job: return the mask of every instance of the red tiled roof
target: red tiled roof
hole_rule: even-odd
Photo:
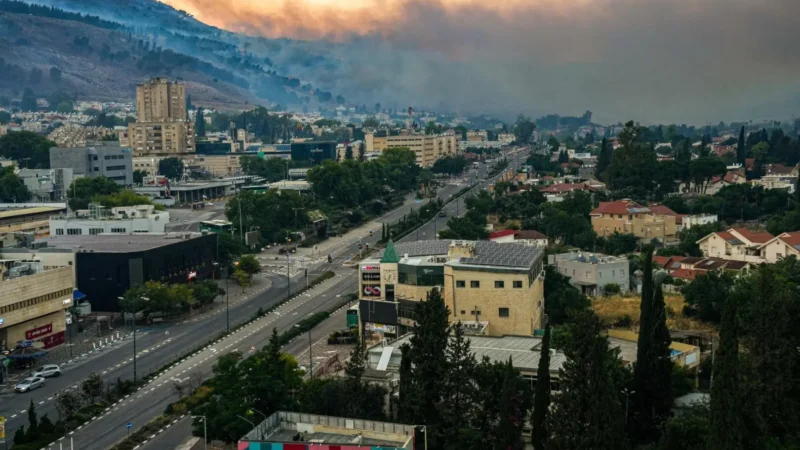
[[[755,158],[745,158],[745,166],[748,170],[752,170],[755,162]]]
[[[562,183],[560,184],[556,184],[545,187],[540,190],[545,193],[558,193],[569,192],[577,190],[585,190],[590,189],[584,184]]]
[[[744,228],[734,229],[735,231],[750,241],[754,243],[762,244],[774,238],[774,236],[767,232],[753,232]]]
[[[767,168],[767,174],[786,175],[791,174],[795,167],[786,166],[782,164],[770,164]]]
[[[778,236],[779,239],[788,245],[794,247],[800,244],[800,231],[796,231],[794,232],[787,232],[782,234]]]
[[[648,206],[651,212],[656,214],[668,216],[673,216],[677,217],[679,215],[668,207],[664,205],[658,204]]]
[[[700,274],[698,271],[690,269],[676,269],[669,274],[674,278],[678,278],[692,281]]]
[[[500,231],[494,232],[489,234],[489,240],[491,240],[503,237],[515,235],[517,232],[514,230],[502,230]]]
[[[669,262],[663,266],[663,268],[669,271],[669,270],[673,270],[681,268],[680,267],[680,262],[686,258],[683,256],[674,256],[670,257]]]
[[[679,261],[683,264],[688,264],[693,265],[703,260],[705,258],[699,257],[686,257]]]
[[[538,231],[534,230],[521,230],[516,233],[516,239],[530,240],[531,239],[549,239],[546,235]]]
[[[592,211],[591,211],[590,215],[615,214],[630,214],[629,208],[639,208],[644,210],[638,212],[649,212],[649,209],[644,207],[633,201],[620,200],[613,202],[600,202],[599,206]]]
[[[736,238],[730,233],[726,231],[715,232],[721,238],[727,242],[728,241],[734,240],[738,239]]]
[[[654,255],[652,258],[652,261],[659,266],[663,268],[670,261],[670,257]]]

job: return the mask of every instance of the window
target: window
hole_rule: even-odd
[[[112,158],[108,155],[105,155],[104,158],[106,160],[108,160]]]
[[[125,170],[126,167],[123,165],[119,166],[109,166],[105,169],[109,171],[114,171]]]
[[[470,281],[470,287],[473,288],[479,288],[480,286],[480,281],[475,280],[471,280],[473,281]]]
[[[600,279],[602,279],[603,278],[602,273],[603,272],[598,272],[599,278]]]
[[[624,270],[620,270],[620,276],[623,277],[625,276],[625,274]]]
[[[93,169],[95,172],[99,172],[99,167],[94,167],[94,169]]]
[[[509,317],[510,315],[509,308],[499,308],[499,317]]]
[[[64,229],[58,228],[60,229],[56,229],[56,235],[64,235]]]
[[[462,315],[466,315],[466,311],[465,310],[461,310],[460,313]]]
[[[494,285],[496,289],[500,289],[504,288],[504,281],[496,280],[494,283]]]
[[[111,233],[126,233],[126,229],[124,228],[112,228],[111,231]]]
[[[465,281],[463,280],[457,280],[456,283],[456,287],[459,288],[464,288],[465,286]]]
[[[99,158],[95,155],[93,155],[92,158],[92,160],[97,161],[98,159]]]
[[[67,234],[70,235],[82,235],[82,229],[67,229]]]
[[[615,278],[616,276],[615,272],[617,271],[613,270],[612,271],[612,278]]]
[[[515,280],[517,281],[513,281],[513,288],[518,289],[522,288],[523,286],[523,282],[520,280]]]
[[[89,230],[89,234],[92,235],[97,235],[103,233],[104,229],[102,228],[90,228]]]

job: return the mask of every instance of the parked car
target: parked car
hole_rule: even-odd
[[[19,393],[29,392],[30,391],[39,388],[44,387],[44,383],[45,379],[40,377],[31,377],[21,380],[15,387],[15,391]]]
[[[446,212],[442,210],[438,214],[439,217],[446,217]]]
[[[44,378],[53,377],[57,377],[61,375],[61,371],[59,365],[45,365],[40,367],[31,373],[30,377],[39,377]]]

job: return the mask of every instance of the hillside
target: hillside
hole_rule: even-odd
[[[17,98],[25,87],[31,87],[37,95],[62,89],[80,98],[113,100],[134,98],[136,84],[151,77],[164,76],[185,81],[195,103],[210,106],[239,109],[255,103],[269,106],[284,105],[313,107],[345,101],[325,91],[300,82],[298,78],[279,74],[270,58],[243,51],[234,43],[236,35],[204,25],[165,5],[147,0],[134,0],[106,3],[104,17],[82,15],[74,6],[71,12],[58,8],[7,0],[0,0],[0,48],[7,49],[0,57],[0,94]],[[61,71],[62,77],[49,77],[52,67]],[[140,13],[135,21],[126,19]],[[178,26],[169,28],[168,22]],[[75,2],[65,1],[68,6]]]

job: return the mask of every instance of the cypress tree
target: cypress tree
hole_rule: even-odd
[[[441,379],[448,369],[447,365],[446,356],[450,326],[448,321],[449,311],[439,290],[435,288],[428,292],[426,301],[419,302],[415,311],[415,322],[414,333],[410,340],[412,348],[411,354],[416,395],[419,395],[419,403],[412,413],[413,423],[424,424],[428,427],[428,441],[431,448],[441,448],[442,419],[440,407],[442,396],[442,387]]]
[[[495,450],[521,450],[523,447],[521,435],[524,421],[530,406],[529,398],[522,392],[521,378],[517,369],[513,367],[512,358],[510,357],[504,368],[503,386],[500,398],[498,424],[495,431],[494,444]]]
[[[39,437],[39,425],[37,415],[35,411],[35,406],[32,398],[27,412],[28,416],[29,425],[27,433],[28,441],[36,441]]]
[[[554,431],[548,441],[546,448],[550,450],[569,450],[582,449],[605,450],[624,450],[629,446],[625,434],[625,421],[623,400],[620,394],[624,384],[621,374],[623,370],[618,359],[618,350],[609,348],[608,339],[600,334],[604,328],[592,310],[584,310],[577,314],[573,323],[569,325],[571,337],[564,350],[567,360],[561,369],[559,379],[560,391],[553,396],[553,406],[550,412],[547,428]]]
[[[531,420],[532,428],[532,443],[535,450],[545,450],[549,434],[546,422],[549,409],[551,389],[550,382],[550,327],[545,323],[545,330],[543,338],[539,362],[537,370],[537,380],[535,390],[533,411]]]
[[[745,142],[745,131],[744,126],[741,126],[740,132],[738,140],[737,151],[737,157],[738,163],[742,165],[742,166],[746,171],[745,162],[746,157]]]
[[[669,330],[666,323],[666,309],[663,292],[663,282],[667,275],[665,271],[658,271],[654,276],[654,292],[652,308],[653,336],[650,349],[651,353],[650,360],[653,365],[650,378],[653,426],[655,435],[660,435],[663,425],[670,415],[673,400],[672,395],[672,372],[673,366],[670,347],[671,341]]]
[[[206,132],[205,131],[205,123],[204,116],[202,108],[198,108],[196,115],[195,124],[195,132],[198,137],[205,137]]]
[[[612,159],[612,150],[606,138],[603,138],[600,149],[597,162],[596,169],[596,174],[595,174],[598,179],[605,179],[604,173],[611,163]]]
[[[400,348],[401,352],[401,363],[399,369],[399,392],[397,413],[398,415],[398,420],[404,423],[414,423],[414,395],[415,390],[413,376],[412,367],[411,346],[407,344],[403,344]]]
[[[442,434],[448,448],[469,448],[478,438],[476,430],[470,426],[475,421],[478,387],[475,381],[476,359],[470,348],[470,340],[465,336],[463,328],[460,323],[453,326],[453,334],[449,341],[447,349],[447,359],[448,369],[444,374],[442,382],[444,386],[442,403],[441,407],[443,420],[443,427]]]
[[[633,440],[639,442],[646,442],[650,439],[649,435],[652,424],[652,404],[650,396],[650,381],[653,366],[651,359],[653,354],[651,347],[653,340],[653,299],[654,293],[652,260],[653,248],[649,245],[644,248],[642,255],[643,276],[642,281],[642,291],[640,309],[640,327],[637,345],[637,358],[634,368],[633,389],[635,393],[633,399],[630,418],[628,422]]]
[[[711,390],[711,428],[709,436],[708,449],[713,450],[735,450],[744,449],[742,431],[744,425],[741,414],[742,406],[740,399],[739,355],[737,301],[734,297],[724,304],[721,324],[719,346],[716,352],[713,370],[713,384]]]

